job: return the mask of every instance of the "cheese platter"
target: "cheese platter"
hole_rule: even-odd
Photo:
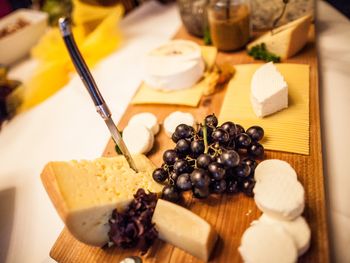
[[[307,44],[299,54],[284,61],[290,63],[306,64],[310,66],[310,99],[309,106],[310,120],[309,155],[269,150],[265,151],[265,159],[279,159],[288,162],[294,169],[305,192],[305,208],[302,214],[311,230],[311,242],[303,245],[310,249],[299,258],[299,262],[329,262],[328,236],[327,231],[325,204],[324,182],[322,170],[322,151],[320,137],[320,121],[318,96],[317,57],[314,34],[312,30]],[[269,228],[266,217],[260,217],[261,213],[253,199],[241,193],[233,195],[212,195],[205,199],[197,199],[186,193],[183,205],[195,214],[209,223],[214,228],[218,235],[218,239],[209,258],[209,262],[241,262],[242,258],[238,250],[241,244],[242,235],[254,220],[264,221],[263,226],[255,228],[254,232],[263,231]],[[133,249],[102,248],[90,246],[80,242],[65,228],[57,240],[50,253],[51,257],[59,262],[119,262],[129,256],[140,256],[144,262],[201,262],[201,260],[177,247],[159,240],[151,246],[146,254],[141,255],[139,250]],[[190,113],[198,122],[213,113],[218,116],[227,91],[227,87],[223,87],[211,95],[203,96],[197,108],[177,105],[146,104],[140,105],[130,104],[127,109],[118,126],[123,129],[129,125],[129,121],[135,115],[146,112],[154,115],[162,125],[159,132],[154,136],[153,147],[147,155],[156,166],[161,167],[163,152],[174,147],[174,143],[169,137],[169,131],[164,128],[166,118],[171,114],[178,111]],[[245,50],[233,53],[226,53],[218,52],[216,63],[247,64],[257,63],[254,59],[247,55]],[[189,35],[182,27],[174,38],[190,40],[202,44],[200,40]],[[116,156],[114,141],[110,140],[102,156],[107,157]],[[291,219],[295,218],[294,214]]]

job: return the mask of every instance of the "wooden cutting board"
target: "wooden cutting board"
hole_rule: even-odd
[[[300,262],[329,262],[329,251],[325,204],[324,177],[323,178],[319,101],[318,68],[317,55],[314,34],[311,34],[309,43],[298,55],[285,62],[310,64],[310,156],[272,151],[266,152],[266,158],[277,158],[287,161],[296,169],[299,179],[305,188],[306,196],[306,206],[304,214],[311,228],[312,235],[311,246],[308,252],[299,259]],[[237,250],[242,234],[252,221],[260,216],[261,212],[256,207],[253,198],[249,198],[241,194],[231,196],[227,195],[213,196],[205,200],[200,200],[188,198],[186,203],[188,208],[212,224],[220,235],[220,239],[217,243],[211,258],[211,262],[241,262],[242,260]],[[103,249],[87,246],[74,239],[65,228],[58,238],[51,251],[50,256],[59,262],[85,263],[90,262],[118,262],[127,256],[140,254],[135,250]],[[207,115],[213,113],[219,114],[221,105],[226,92],[225,88],[210,96],[203,97],[199,106],[195,108],[180,106],[158,105],[129,105],[119,124],[119,128],[124,128],[130,117],[137,113],[147,111],[154,113],[161,123],[170,112],[179,110],[191,112],[200,121]],[[147,254],[142,257],[144,262],[200,262],[199,260],[173,246],[160,241],[157,241]],[[161,157],[164,150],[174,147],[173,143],[165,134],[162,128],[161,131],[156,137],[155,147],[149,155],[156,165],[161,165]],[[244,51],[232,53],[219,53],[217,59],[218,63],[229,62],[234,64],[257,63]],[[189,36],[182,27],[174,38],[189,39],[201,43],[199,39]],[[115,155],[114,144],[111,140],[102,155],[111,156]]]

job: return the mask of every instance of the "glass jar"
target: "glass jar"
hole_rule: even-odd
[[[211,37],[213,43],[219,50],[224,51],[233,51],[241,48],[245,46],[249,40],[251,32],[249,0],[215,0],[210,3],[208,10],[208,14],[209,26]]]
[[[208,26],[207,17],[207,7],[209,3],[209,0],[177,0],[178,5],[182,21],[186,29],[189,33],[198,37],[203,37],[204,33]]]

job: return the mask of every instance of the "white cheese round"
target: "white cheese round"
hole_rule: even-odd
[[[295,219],[296,217],[300,216],[304,209],[305,203],[305,195],[303,186],[298,181],[293,178],[277,172],[274,176],[270,176],[268,180],[257,181],[255,186],[253,190],[254,192],[254,199],[259,209],[265,213],[271,216],[282,219],[289,220]]]
[[[241,244],[238,249],[242,257],[244,262],[253,263],[293,263],[297,261],[297,250],[295,246],[294,242],[290,235],[286,233],[282,227],[276,226],[269,224],[259,222],[250,226],[244,233],[241,240]]]
[[[293,239],[297,248],[298,252],[298,256],[300,256],[305,253],[308,249],[310,245],[311,233],[310,227],[308,225],[304,217],[300,216],[295,219],[291,221],[284,220],[280,220],[269,216],[266,214],[261,214],[263,215],[259,218],[259,222],[275,225],[278,225],[282,227]]]
[[[154,136],[151,130],[150,130],[146,127],[144,125],[138,124],[134,124],[132,125],[128,125],[124,128],[123,133],[123,139],[130,153],[134,154],[141,153],[145,153],[149,152],[152,148],[154,143]]]
[[[146,57],[144,61],[144,82],[153,88],[165,90],[172,90],[188,88],[192,87],[203,75],[205,67],[205,65],[201,55],[201,49],[199,45],[191,41],[179,40],[173,40],[151,51]]]
[[[132,116],[127,125],[140,124],[145,126],[152,131],[155,136],[159,131],[159,124],[157,118],[153,113],[147,112],[142,112],[144,113],[139,113]]]
[[[268,159],[270,160],[265,160],[259,163],[255,170],[254,175],[254,179],[258,182],[265,180],[273,180],[273,177],[277,174],[282,174],[289,177],[295,179],[293,180],[297,180],[297,175],[295,171],[289,163],[281,160],[275,159]]]
[[[164,121],[164,123],[163,123],[166,134],[167,134],[170,138],[174,132],[176,128],[179,124],[185,124],[191,126],[192,126],[195,124],[195,120],[192,114],[179,111],[175,111],[167,116]]]

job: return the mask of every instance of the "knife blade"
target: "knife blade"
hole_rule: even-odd
[[[112,115],[97,86],[82,56],[76,44],[71,28],[69,20],[66,18],[60,18],[58,22],[59,28],[65,44],[72,61],[81,79],[89,93],[95,105],[96,110],[105,122],[108,128],[113,139],[126,159],[130,167],[137,173],[137,168],[123,140],[121,135],[112,118]]]

